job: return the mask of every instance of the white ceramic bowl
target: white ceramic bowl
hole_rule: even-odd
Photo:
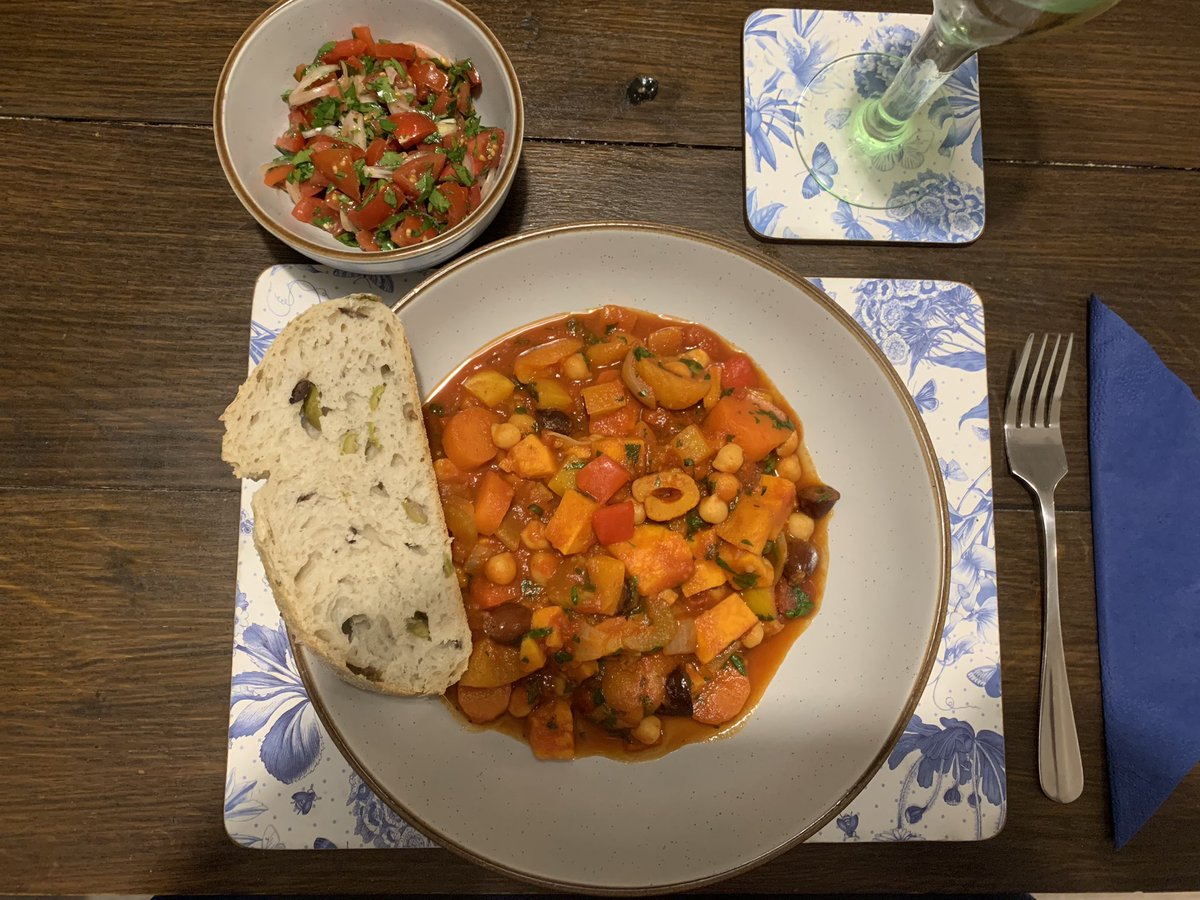
[[[843,493],[830,525],[828,581],[820,614],[792,648],[762,699],[740,728],[725,737],[684,747],[657,760],[628,763],[593,756],[566,763],[538,762],[526,745],[494,731],[468,731],[440,702],[399,700],[356,690],[301,651],[297,656],[310,696],[332,738],[373,789],[406,818],[445,845],[483,863],[544,885],[579,891],[634,893],[696,886],[750,868],[813,834],[834,817],[875,774],[910,719],[936,654],[949,588],[949,535],[944,491],[932,447],[905,385],[871,339],[831,299],[775,263],[704,235],[650,225],[562,226],[489,245],[443,268],[396,305],[410,338],[420,382],[426,394],[479,348],[518,326],[550,315],[617,302],[703,323],[752,354],[802,418],[807,443],[821,477]]]
[[[516,72],[499,41],[476,15],[455,0],[283,0],[266,10],[243,34],[229,56],[220,77],[213,106],[216,147],[225,175],[241,202],[262,226],[294,249],[315,260],[340,269],[369,274],[394,273],[430,268],[463,251],[492,222],[512,186],[523,142],[523,105]],[[287,128],[287,108],[279,96],[294,83],[290,75],[295,66],[311,59],[314,52],[326,40],[347,38],[355,25],[368,25],[379,38],[422,44],[453,59],[471,58],[480,74],[484,87],[475,104],[482,122],[505,130],[504,156],[491,192],[463,223],[432,240],[406,248],[370,253],[345,247],[328,234],[291,216],[292,203],[285,192],[262,184],[261,166],[277,155],[273,141]]]

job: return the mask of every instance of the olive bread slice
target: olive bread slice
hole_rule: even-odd
[[[450,547],[422,417],[420,398],[408,342],[398,317],[373,295],[358,294],[317,304],[294,319],[283,329],[221,417],[226,426],[222,454],[239,477],[267,480],[253,496],[254,541],[292,640],[314,650],[348,681],[371,690],[404,696],[441,694],[463,674],[472,646],[460,590],[451,564]]]

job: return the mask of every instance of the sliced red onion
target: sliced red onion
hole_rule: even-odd
[[[319,97],[326,96],[336,84],[336,80],[315,88],[310,87],[317,81],[334,72],[338,71],[338,67],[334,65],[324,65],[316,67],[301,79],[289,96],[289,105],[293,107],[301,105]]]

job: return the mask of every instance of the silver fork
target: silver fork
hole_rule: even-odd
[[[1043,374],[1043,363],[1050,337],[1044,335],[1033,368],[1026,374],[1035,336],[1030,333],[1016,368],[1006,404],[1004,429],[1010,472],[1025,484],[1037,502],[1043,542],[1044,625],[1039,720],[1039,778],[1043,792],[1056,802],[1067,803],[1079,798],[1083,788],[1082,762],[1068,684],[1060,621],[1054,492],[1067,470],[1060,424],[1061,404],[1074,336],[1069,335],[1055,376],[1062,335],[1057,335]]]

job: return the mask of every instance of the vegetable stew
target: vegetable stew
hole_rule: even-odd
[[[656,756],[734,725],[752,708],[792,643],[818,610],[826,570],[827,516],[840,494],[820,481],[806,452],[799,420],[754,361],[705,327],[614,305],[529,326],[496,342],[469,361],[433,395],[425,410],[439,488],[453,542],[453,563],[463,590],[474,646],[467,671],[448,696],[468,720],[521,734],[542,760],[601,753],[623,758]]]

